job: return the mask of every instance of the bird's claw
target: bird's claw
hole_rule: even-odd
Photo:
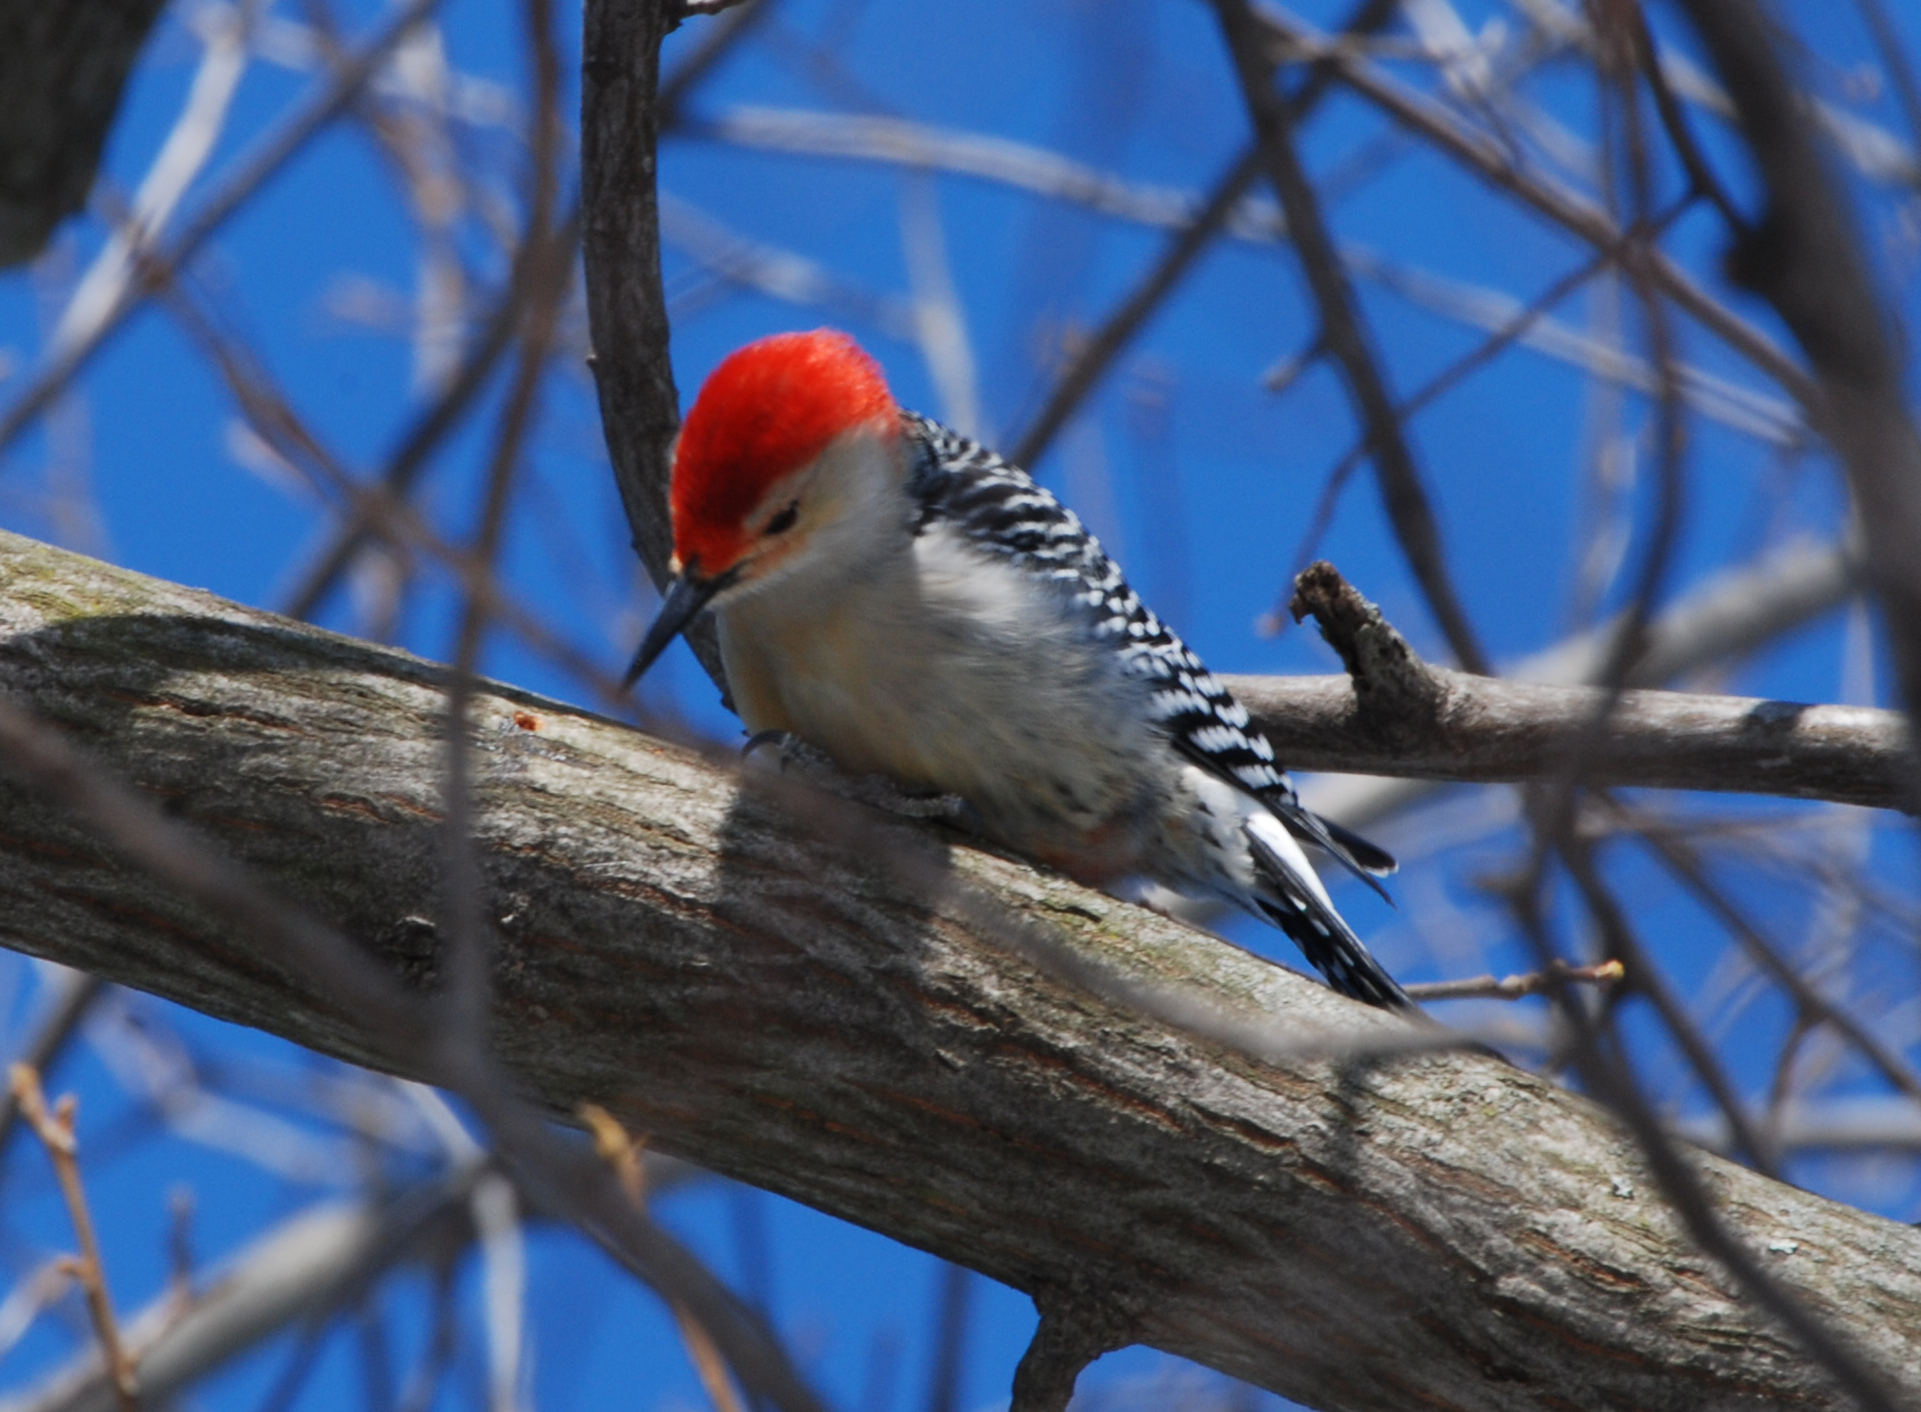
[[[768,745],[777,745],[781,747],[783,767],[786,747],[794,738],[790,733],[779,729],[766,729],[753,733],[740,748],[740,755],[743,760],[751,758],[756,751]]]
[[[898,816],[937,820],[978,839],[983,833],[982,818],[973,803],[957,795],[916,793],[879,774],[855,776],[843,771],[827,754],[792,733],[776,728],[753,733],[740,748],[743,761],[753,758],[763,747],[777,746],[776,763],[783,774],[792,769],[810,783],[837,796],[875,807]]]

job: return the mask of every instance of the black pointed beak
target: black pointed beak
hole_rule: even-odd
[[[701,578],[690,568],[674,580],[664,598],[660,612],[648,631],[622,681],[623,692],[632,687],[673,640],[716,595],[734,581],[738,573],[731,571],[708,578]]]

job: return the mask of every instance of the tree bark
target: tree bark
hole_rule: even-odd
[[[1169,921],[897,820],[866,822],[855,847],[833,817],[801,813],[690,752],[526,693],[497,687],[475,698],[477,835],[498,946],[492,1040],[536,1096],[559,1114],[594,1100],[670,1151],[927,1249],[1160,1347],[1325,1408],[1810,1408],[1842,1405],[1824,1376],[1688,1247],[1624,1136],[1590,1104],[1478,1053],[1387,1053],[1424,1035],[1267,962]],[[0,680],[17,697],[421,985],[434,984],[441,672],[432,665],[0,535]],[[6,942],[358,1062],[383,1065],[385,1041],[327,996],[295,986],[258,945],[220,930],[11,785],[0,789],[0,923]],[[1814,1306],[1897,1379],[1921,1380],[1921,1234],[1703,1156],[1697,1160],[1730,1222]],[[1264,1060],[1206,1035],[1277,1035]]]
[[[128,74],[165,0],[68,0],[52,5],[39,0],[0,0],[0,268],[26,261],[38,254],[60,222],[84,206]]]
[[[679,401],[669,357],[669,327],[661,276],[656,180],[658,124],[659,42],[678,22],[678,0],[587,0],[584,10],[581,137],[582,254],[593,369],[612,470],[639,559],[657,589],[666,587],[673,548],[668,502],[672,444],[679,428]],[[683,635],[724,696],[724,676],[713,622],[703,615]]]
[[[1581,777],[1586,784],[1780,795],[1885,808],[1910,809],[1909,772],[1914,768],[1907,719],[1899,712],[1871,708],[1632,689],[1614,701],[1602,735],[1582,762]],[[1394,731],[1369,723],[1358,707],[1351,677],[1222,677],[1292,769],[1369,773],[1441,781],[1514,782],[1547,776],[1592,726],[1604,697],[1596,688],[1508,681],[1430,667],[1445,692],[1434,708],[1406,717]]]

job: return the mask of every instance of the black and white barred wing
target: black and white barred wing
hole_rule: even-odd
[[[1002,556],[1041,576],[1060,581],[1086,610],[1095,635],[1114,639],[1125,670],[1149,683],[1156,720],[1175,749],[1205,770],[1264,802],[1299,837],[1317,845],[1386,896],[1376,879],[1395,870],[1394,858],[1368,841],[1304,808],[1266,738],[1252,726],[1247,712],[1175,633],[1129,588],[1119,567],[1073,513],[1020,469],[990,450],[929,419],[908,413],[908,429],[920,445],[910,488],[920,516],[917,531],[938,520],[955,527],[981,550]]]

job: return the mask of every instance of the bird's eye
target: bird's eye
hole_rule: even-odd
[[[769,536],[781,534],[792,528],[797,521],[798,511],[798,501],[788,506],[769,521],[762,534]]]

